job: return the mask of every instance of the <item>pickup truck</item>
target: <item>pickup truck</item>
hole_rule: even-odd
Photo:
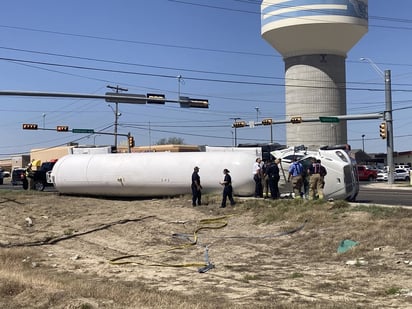
[[[358,179],[361,181],[375,181],[377,177],[377,170],[369,168],[368,166],[364,165],[357,165],[357,167]]]
[[[55,161],[46,162],[42,163],[42,164],[38,170],[34,171],[33,180],[34,178],[34,185],[35,189],[39,191],[43,191],[44,190],[46,186],[51,186],[54,184],[46,182],[48,181],[46,176],[48,172],[52,170],[57,160],[53,160]]]

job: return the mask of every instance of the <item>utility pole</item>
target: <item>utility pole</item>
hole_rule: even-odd
[[[114,145],[116,148],[117,150],[117,142],[118,122],[118,118],[120,115],[119,111],[118,110],[118,102],[115,102],[115,108],[114,112],[115,116],[114,129]],[[112,86],[108,85],[107,88],[114,90],[115,90],[116,93],[120,93],[118,92],[123,91],[125,92],[129,90],[128,89],[119,87],[118,85],[116,86]],[[110,104],[109,106],[111,107]]]
[[[394,146],[393,135],[394,137],[393,129],[392,106],[392,102],[391,79],[391,70],[385,70],[384,79],[385,77],[385,101],[386,103],[385,118],[387,125],[387,153],[388,175],[388,184],[394,184],[394,167],[393,156]]]
[[[362,150],[364,153],[365,149],[364,142],[365,134],[362,134]]]
[[[237,145],[237,128],[235,125],[234,130],[235,128],[234,133],[234,145],[232,146],[236,147]],[[235,122],[240,119],[242,118],[238,117],[232,117],[234,118],[229,118],[231,119]]]

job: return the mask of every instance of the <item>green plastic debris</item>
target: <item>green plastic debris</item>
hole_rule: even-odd
[[[347,251],[353,247],[359,244],[358,242],[352,240],[346,239],[341,241],[337,250],[338,253],[343,253]]]

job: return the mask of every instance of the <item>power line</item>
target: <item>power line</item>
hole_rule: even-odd
[[[176,79],[176,75],[159,74],[139,72],[120,70],[108,69],[93,67],[76,65],[62,64],[40,61],[26,60],[14,58],[10,58],[0,57],[0,60],[15,62],[35,64],[49,66],[83,70],[84,70],[113,73],[133,75],[148,76],[155,77],[172,79]],[[249,81],[232,80],[214,79],[210,78],[190,77],[185,77],[186,80],[213,82],[223,83],[240,84],[252,85],[259,86],[273,86],[284,87],[284,83],[268,83]],[[374,91],[381,92],[385,89],[375,88],[368,88],[350,87],[346,87],[347,90],[362,91]],[[305,88],[316,89],[335,89],[334,87],[322,86],[294,85],[289,87]],[[412,92],[412,89],[392,89],[392,92]],[[412,86],[408,84],[401,84],[404,86]],[[361,83],[366,85],[370,85],[371,83]],[[374,83],[372,85],[376,84]]]

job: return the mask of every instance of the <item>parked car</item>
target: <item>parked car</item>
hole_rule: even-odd
[[[4,178],[3,174],[3,171],[0,167],[0,185],[4,184],[3,183],[3,176]]]
[[[395,169],[394,174],[394,180],[399,180],[408,181],[410,180],[410,176],[409,171],[408,171],[404,169]],[[388,179],[388,173],[386,172],[380,172],[382,173],[378,173],[377,176],[376,180],[381,181],[387,181]]]
[[[410,166],[408,165],[397,165],[396,164],[395,169],[404,169],[408,171],[409,173],[410,169]]]
[[[378,171],[376,169],[372,169],[365,165],[357,165],[358,179],[362,181],[375,181],[377,178]]]

